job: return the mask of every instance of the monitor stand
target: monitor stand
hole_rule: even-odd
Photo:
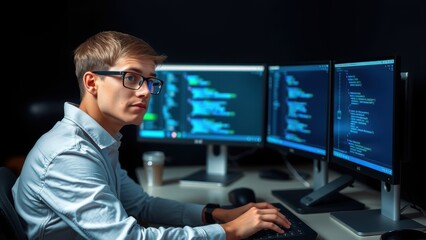
[[[423,225],[411,219],[406,218],[400,215],[400,185],[392,185],[382,182],[381,187],[381,209],[353,211],[332,212],[329,217],[348,228],[357,235],[362,236],[378,235],[392,230],[407,229],[425,230],[426,226]]]
[[[207,148],[206,169],[201,170],[180,179],[180,186],[216,186],[221,187],[226,186],[230,184],[243,176],[243,173],[240,171],[231,171],[227,170],[227,147],[223,145],[208,145]]]
[[[313,188],[286,190],[273,190],[272,194],[291,208],[301,214],[318,213],[349,210],[357,210],[364,209],[365,205],[351,198],[339,193],[339,191],[352,183],[351,179],[344,176],[328,184],[328,161],[314,160],[313,173]],[[306,203],[308,198],[309,200],[310,204]]]

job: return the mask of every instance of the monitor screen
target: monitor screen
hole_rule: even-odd
[[[400,182],[400,162],[403,155],[403,130],[403,100],[404,86],[400,78],[399,61],[394,58],[367,61],[336,62],[334,66],[333,98],[332,115],[333,138],[331,161],[352,170],[387,183],[396,184]]]
[[[151,97],[149,107],[143,121],[138,130],[138,141],[144,141],[170,143],[212,144],[246,146],[259,146],[263,145],[264,121],[265,81],[265,65],[242,65],[182,64],[178,65],[165,64],[158,67],[156,71],[158,78],[164,80],[165,85],[161,95]]]
[[[269,71],[268,76],[267,128],[266,139],[267,144],[281,147],[282,150],[293,154],[300,155],[321,160],[326,160],[328,112],[328,97],[330,77],[329,73],[330,69],[330,62],[322,62],[320,63],[313,63],[286,65],[274,65],[268,66]]]
[[[372,209],[348,212],[332,212],[330,215],[332,219],[347,227],[355,233],[362,236],[374,235],[397,229],[415,228],[424,229],[424,226],[409,218],[402,218],[400,212],[400,179],[401,165],[404,155],[403,129],[404,125],[404,101],[405,85],[401,78],[399,57],[388,57],[384,58],[358,61],[336,61],[334,65],[332,117],[332,126],[330,150],[331,162],[381,182],[380,209]]]
[[[206,162],[206,170],[199,171],[181,179],[179,183],[187,185],[206,185],[225,186],[242,176],[241,171],[227,171],[227,146],[233,146],[262,147],[264,142],[264,132],[266,81],[265,65],[261,64],[163,64],[156,69],[157,77],[165,81],[164,89],[159,95],[151,97],[147,112],[144,117],[143,123],[138,128],[138,140],[171,144],[196,144],[207,145]]]

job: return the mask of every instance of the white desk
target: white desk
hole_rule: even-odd
[[[164,171],[164,183],[162,186],[148,187],[145,182],[143,168],[137,168],[136,172],[138,179],[145,191],[154,196],[169,198],[185,202],[190,202],[203,204],[210,203],[217,203],[223,205],[229,205],[228,192],[232,189],[240,187],[247,187],[251,188],[255,191],[258,201],[264,200],[270,202],[280,202],[276,197],[271,194],[271,190],[294,189],[306,188],[303,184],[295,180],[282,181],[261,179],[258,175],[259,167],[252,167],[244,168],[244,177],[225,187],[196,187],[180,186],[179,179],[204,167],[198,166],[187,166],[183,167],[166,167]],[[305,222],[319,234],[319,239],[330,240],[349,240],[353,239],[372,240],[376,240],[381,239],[379,235],[365,237],[361,237],[355,234],[329,217],[330,213],[299,214],[290,208],[289,209]],[[346,188],[340,192],[363,203],[370,209],[376,209],[380,208],[380,193],[356,181],[353,188]],[[426,226],[426,217],[421,217],[420,214],[410,214],[415,216],[414,220]],[[339,175],[331,171],[329,174],[329,182]],[[417,213],[411,209],[407,209],[402,213]],[[304,170],[309,172],[309,169]],[[402,202],[401,206],[405,205]]]

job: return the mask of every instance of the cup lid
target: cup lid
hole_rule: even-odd
[[[165,154],[161,151],[150,151],[143,153],[143,160],[146,161],[150,161],[154,163],[164,163],[165,159]]]

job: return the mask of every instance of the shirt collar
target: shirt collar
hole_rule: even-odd
[[[112,145],[116,144],[120,145],[120,141],[123,135],[119,132],[115,136],[111,136],[103,127],[90,116],[79,108],[77,104],[69,102],[65,102],[64,107],[64,118],[65,118],[73,122],[77,125],[93,139],[93,140],[101,149],[106,148]]]

